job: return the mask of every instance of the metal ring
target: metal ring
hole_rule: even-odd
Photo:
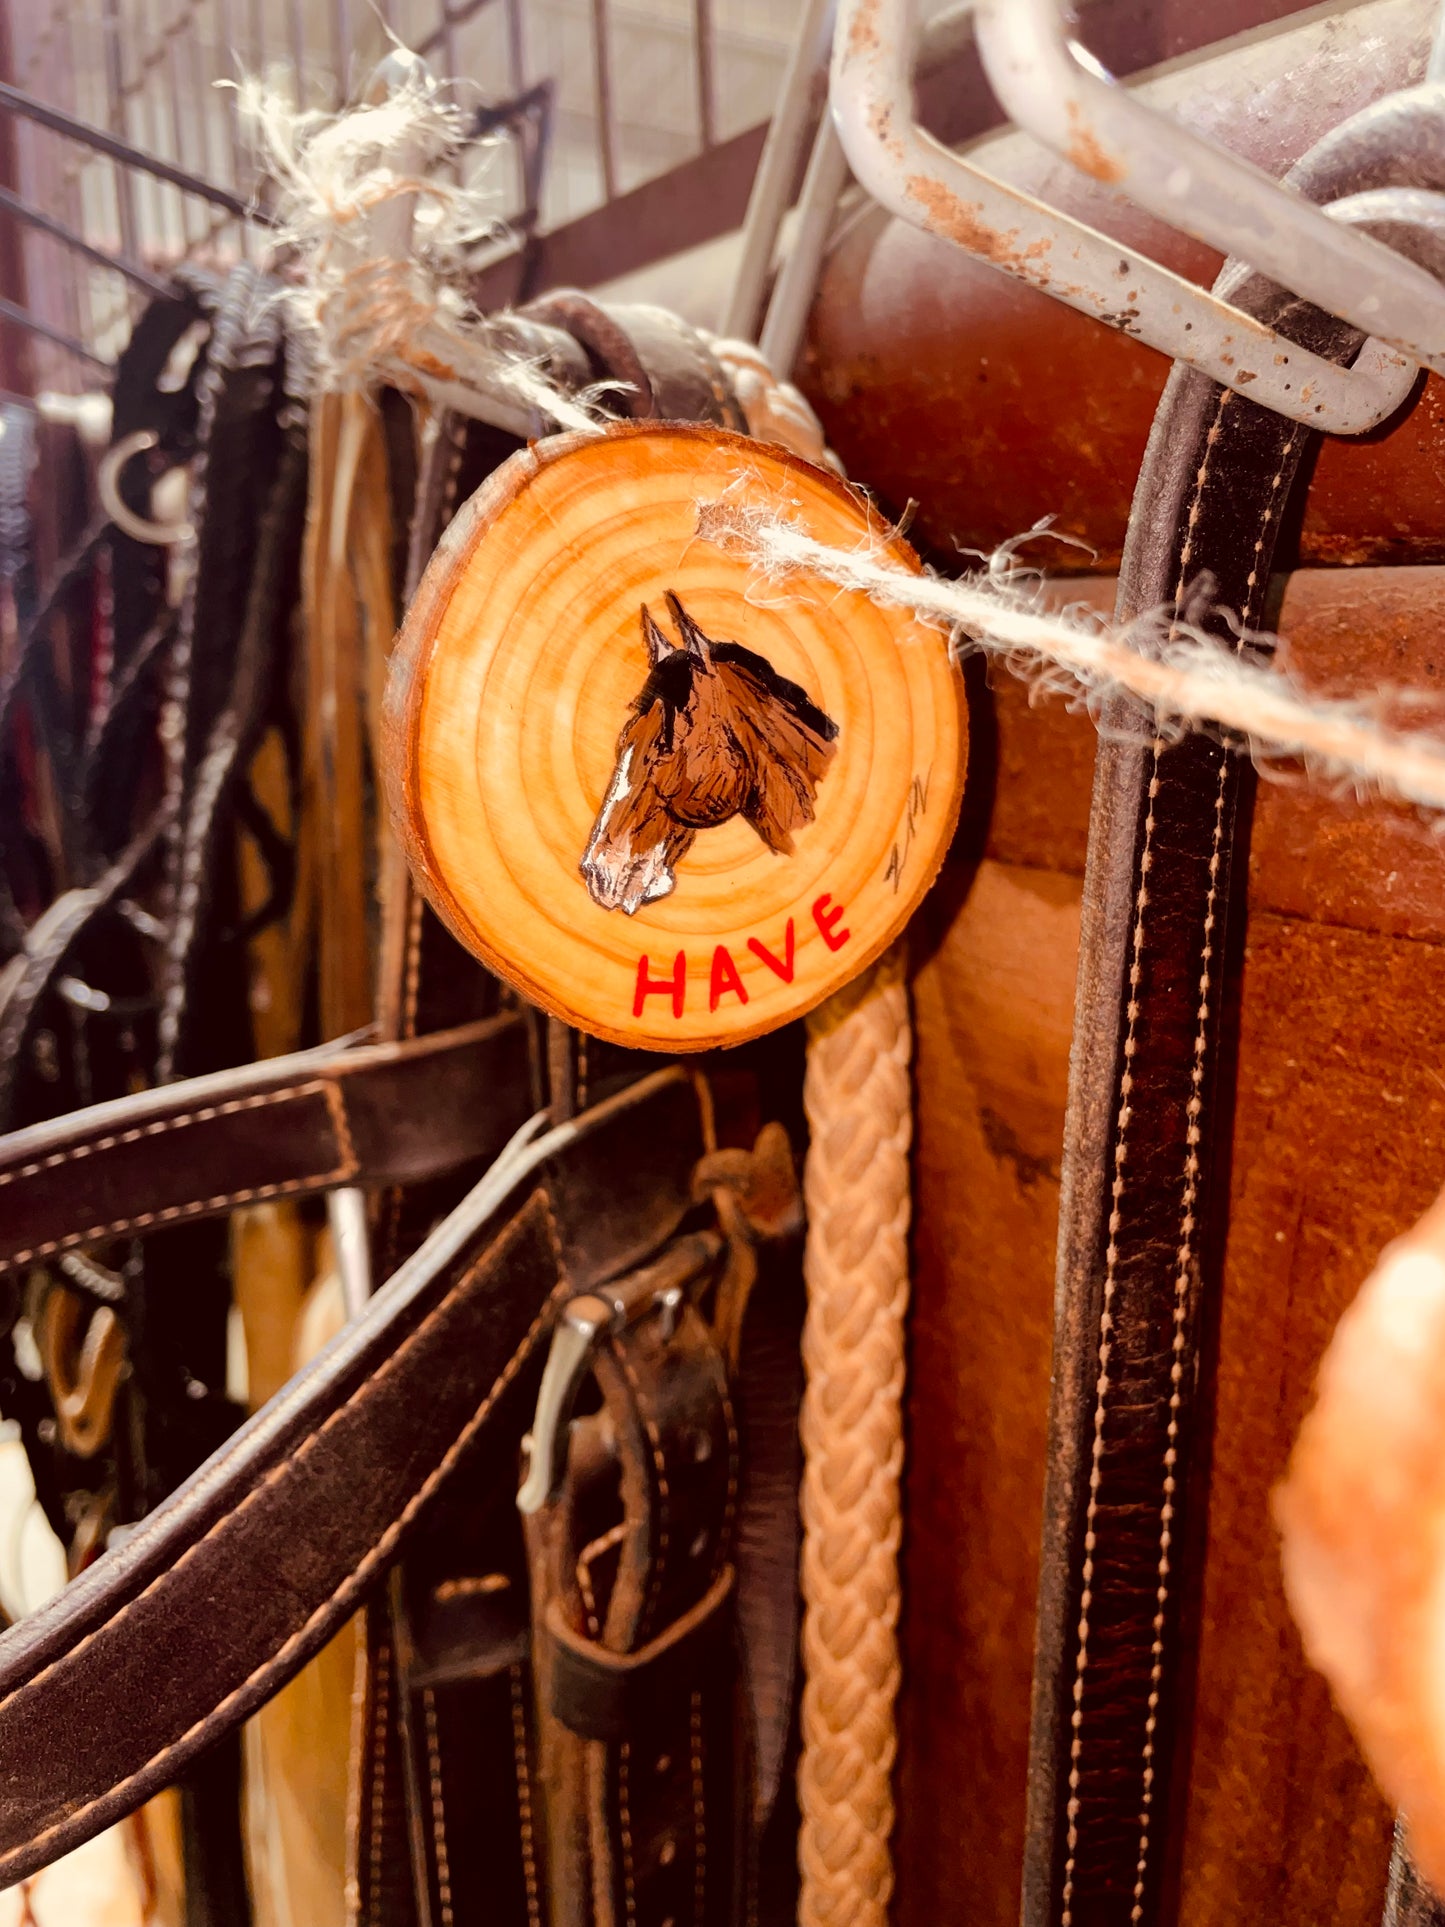
[[[101,459],[97,473],[97,488],[102,506],[111,522],[123,532],[140,542],[160,546],[168,546],[191,539],[194,532],[189,522],[165,523],[144,518],[130,509],[121,498],[118,485],[121,470],[135,456],[158,446],[160,438],[154,430],[143,429],[126,436],[112,446]]]

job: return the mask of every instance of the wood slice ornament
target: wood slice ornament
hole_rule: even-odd
[[[957,818],[965,764],[966,728],[959,682],[940,633],[801,572],[769,583],[741,552],[699,537],[699,512],[722,501],[775,512],[820,541],[852,548],[867,539],[913,570],[918,558],[844,482],[775,446],[707,426],[630,424],[536,443],[501,466],[455,517],[424,576],[393,656],[387,699],[387,773],[394,818],[421,887],[460,942],[535,1003],[593,1035],[649,1050],[690,1051],[747,1041],[809,1011],[874,960],[901,930],[936,874]]]

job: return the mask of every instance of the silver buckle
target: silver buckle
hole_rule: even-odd
[[[517,1508],[527,1516],[540,1510],[558,1486],[565,1466],[565,1426],[599,1343],[656,1312],[661,1318],[664,1339],[672,1337],[690,1285],[709,1274],[724,1251],[724,1240],[714,1232],[702,1232],[679,1239],[659,1260],[608,1285],[599,1286],[568,1301],[555,1326],[538,1396],[532,1428],[522,1441],[528,1456],[527,1472],[517,1494]]]

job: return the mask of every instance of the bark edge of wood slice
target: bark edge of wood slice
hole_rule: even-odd
[[[768,583],[745,558],[698,537],[698,509],[726,498],[773,508],[820,540],[850,548],[869,539],[894,562],[922,572],[916,555],[848,484],[778,447],[723,430],[687,424],[629,424],[535,443],[506,461],[456,514],[429,564],[393,651],[385,704],[384,771],[394,822],[421,890],[464,946],[536,1004],[589,1033],[632,1047],[677,1052],[745,1042],[805,1014],[865,968],[902,930],[942,864],[961,801],[968,743],[961,685],[940,632],[802,572]]]

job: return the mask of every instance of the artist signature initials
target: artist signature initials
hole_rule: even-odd
[[[921,775],[915,774],[910,785],[904,821],[900,836],[893,845],[885,874],[885,881],[891,881],[895,895],[901,886],[905,865],[927,807],[928,788],[931,777],[931,767]]]

